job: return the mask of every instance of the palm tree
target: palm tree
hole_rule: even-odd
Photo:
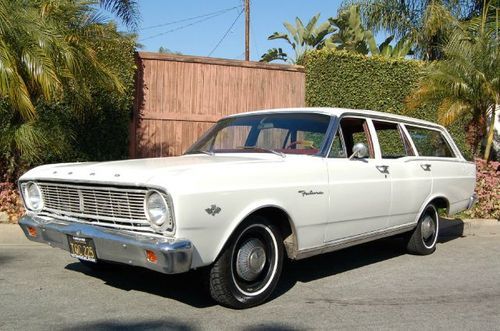
[[[376,41],[372,32],[364,27],[360,13],[360,7],[357,5],[353,5],[340,12],[337,18],[329,18],[330,23],[337,28],[336,32],[330,35],[329,40],[326,41],[326,45],[330,48],[349,51],[367,55],[367,54],[376,55],[387,57],[404,57],[412,53],[412,49],[413,43],[407,38],[401,38],[395,46],[390,45],[395,36],[390,36],[384,40],[381,44],[377,46]]]
[[[73,108],[82,109],[90,102],[92,85],[98,84],[113,93],[122,93],[124,89],[120,79],[103,63],[98,59],[93,45],[94,41],[114,37],[109,35],[105,26],[89,2],[66,0],[57,1],[45,0],[34,1],[14,0],[0,0],[0,100],[8,105],[10,124],[10,129],[0,137],[0,144],[10,152],[15,164],[23,157],[36,158],[42,153],[41,145],[47,140],[37,127],[36,122],[37,116],[36,105],[45,102],[70,102]]]
[[[448,43],[443,49],[445,59],[430,64],[415,93],[407,99],[409,108],[415,108],[423,104],[431,102],[439,102],[438,112],[440,121],[445,125],[453,122],[467,114],[472,115],[472,123],[479,129],[472,146],[477,155],[480,141],[486,136],[486,145],[483,156],[487,161],[489,157],[493,139],[495,118],[500,102],[500,64],[498,42],[498,9],[491,5],[489,0],[485,0],[483,11],[481,15],[457,26],[451,35]]]
[[[300,63],[308,50],[320,49],[324,47],[332,49],[345,50],[367,55],[369,54],[390,57],[404,57],[412,52],[413,41],[403,37],[394,47],[389,44],[394,38],[394,36],[390,36],[378,46],[371,30],[364,29],[361,18],[359,6],[353,5],[339,13],[338,18],[330,18],[318,27],[316,25],[320,15],[318,14],[311,19],[305,27],[299,18],[296,19],[296,25],[294,26],[287,22],[283,23],[288,32],[287,34],[276,32],[267,38],[270,40],[279,39],[285,39],[295,52],[295,57],[290,59],[286,53],[280,48],[273,48],[268,50],[261,58],[261,62],[269,62],[275,60],[289,61],[293,63]]]
[[[112,12],[116,14],[116,16],[122,20],[127,26],[132,28],[136,28],[139,20],[139,15],[138,4],[136,0],[98,0],[101,7]]]
[[[320,49],[325,46],[325,37],[335,31],[335,28],[327,21],[317,26],[320,15],[319,12],[317,15],[313,16],[305,26],[298,16],[295,21],[295,26],[288,22],[282,23],[288,32],[289,33],[283,33],[275,32],[267,38],[268,40],[283,39],[291,46],[295,53],[293,58],[291,58],[279,48],[274,48],[267,51],[261,58],[261,62],[270,62],[274,60],[279,60],[288,61],[292,63],[301,63],[306,52],[313,49]]]
[[[461,1],[447,0],[344,0],[341,10],[353,4],[360,5],[363,19],[366,24],[367,28],[375,32],[385,31],[399,38],[408,38],[417,45],[416,52],[419,58],[426,60],[433,60],[442,58],[443,54],[440,47],[451,27],[451,23],[455,20],[462,20],[469,19],[480,14],[483,7],[482,0],[465,0]]]

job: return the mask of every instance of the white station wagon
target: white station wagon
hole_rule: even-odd
[[[264,302],[274,290],[280,277],[284,258],[300,259],[388,236],[404,235],[409,253],[425,255],[435,251],[439,225],[438,209],[444,209],[450,215],[471,207],[475,200],[475,165],[465,160],[447,131],[437,124],[411,118],[364,110],[316,108],[266,110],[233,115],[220,120],[182,156],[94,163],[72,163],[40,166],[27,172],[18,180],[27,212],[19,223],[28,239],[68,250],[72,256],[93,268],[116,263],[134,265],[169,274],[205,267],[211,296],[220,304],[235,308],[245,308]]]

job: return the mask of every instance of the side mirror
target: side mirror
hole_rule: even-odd
[[[351,157],[350,155],[349,159],[356,158],[363,158],[368,156],[368,150],[366,145],[362,143],[356,143],[353,147]]]

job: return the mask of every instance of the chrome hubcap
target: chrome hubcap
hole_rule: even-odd
[[[266,253],[264,248],[264,244],[258,239],[252,238],[245,242],[238,251],[237,255],[236,264],[236,269],[238,276],[247,281],[252,281],[256,279],[260,274],[264,268],[266,261]]]
[[[422,221],[421,226],[421,230],[422,236],[424,240],[428,240],[430,238],[434,235],[436,230],[435,225],[435,223],[431,216],[428,216]]]

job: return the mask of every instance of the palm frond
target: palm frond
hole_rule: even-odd
[[[460,118],[466,113],[474,111],[472,106],[460,100],[455,100],[447,98],[443,100],[438,109],[438,121],[444,125],[448,125],[456,121]]]
[[[112,12],[118,16],[125,24],[131,28],[135,29],[137,26],[140,19],[138,4],[137,0],[99,0],[100,4],[104,9]]]

